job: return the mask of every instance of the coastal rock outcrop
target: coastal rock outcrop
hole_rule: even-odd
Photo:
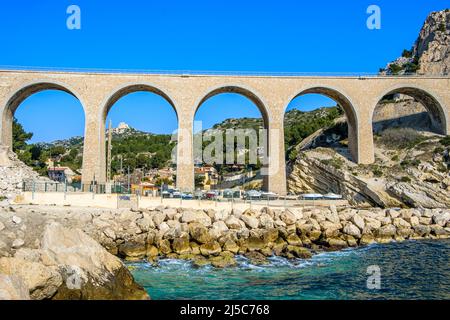
[[[12,224],[5,223],[9,218],[3,220],[8,231],[0,237],[7,243],[4,251],[0,252],[0,273],[3,277],[8,276],[16,276],[24,283],[30,298],[35,300],[50,299],[149,299],[148,295],[143,288],[136,284],[129,271],[120,259],[107,252],[102,246],[77,227],[73,227],[81,221],[73,221],[69,228],[64,226],[50,218],[49,220],[30,216],[23,224],[28,223],[35,226],[39,225],[31,236],[34,240],[28,237],[24,247],[19,249],[13,245],[16,234],[22,231]],[[13,284],[20,289],[16,280],[9,278],[9,283]],[[5,219],[5,213],[0,216]],[[64,215],[59,218],[64,221]]]
[[[9,276],[4,274],[0,274],[0,300],[30,300],[28,288],[24,281],[20,278],[14,275]]]

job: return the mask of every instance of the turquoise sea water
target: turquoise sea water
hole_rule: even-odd
[[[144,286],[154,300],[163,299],[450,299],[450,240],[426,241],[411,241],[364,247],[336,252],[319,253],[309,260],[288,260],[277,257],[270,258],[270,265],[256,266],[243,257],[238,257],[238,267],[223,269],[216,269],[209,266],[198,268],[193,267],[190,262],[170,259],[160,260],[158,267],[147,263],[132,263],[132,272],[137,282]],[[381,289],[367,289],[367,268],[372,265],[379,265],[381,273]]]

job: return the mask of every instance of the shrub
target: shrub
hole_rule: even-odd
[[[400,181],[402,182],[409,183],[411,182],[411,178],[407,176],[402,176],[404,177],[401,177]]]
[[[372,172],[375,177],[381,177],[383,175],[383,171],[377,166],[373,166]]]
[[[439,165],[438,163],[438,167],[437,170],[442,173],[446,173],[450,168],[450,167],[447,167],[441,163]]]
[[[323,164],[332,166],[336,169],[341,169],[344,163],[344,161],[342,159],[338,158],[333,158],[331,159],[322,159],[321,161]]]
[[[402,71],[402,67],[399,65],[395,63],[391,63],[393,64],[390,64],[388,68],[391,74],[396,75],[401,71]]]
[[[391,159],[393,161],[399,161],[399,156],[398,155],[394,155]]]
[[[441,32],[446,32],[446,27],[445,23],[441,23],[439,26],[439,29],[437,29]]]
[[[405,168],[405,167],[412,166],[416,166],[416,167],[420,164],[420,160],[416,159],[412,160],[407,159],[403,160],[400,164],[401,166]]]
[[[450,146],[450,136],[447,136],[443,138],[440,141],[440,143],[444,146]]]
[[[402,53],[402,57],[409,58],[413,57],[412,56],[412,50],[410,50],[404,49]]]
[[[421,135],[418,131],[410,128],[391,128],[385,130],[381,133],[380,140],[381,143],[389,148],[400,149],[412,148],[419,143],[425,140],[425,137]]]
[[[434,149],[434,153],[440,154],[444,152],[444,149],[441,147],[437,147]]]

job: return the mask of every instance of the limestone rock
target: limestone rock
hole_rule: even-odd
[[[450,220],[450,210],[446,211],[440,213],[433,216],[433,222],[438,225],[444,227]]]
[[[268,264],[268,262],[266,258],[266,256],[259,252],[253,251],[251,252],[249,252],[245,253],[245,257],[249,259],[251,264],[256,265],[263,265]]]
[[[201,245],[200,247],[200,251],[203,256],[207,256],[218,255],[221,251],[221,247],[219,243],[215,241],[212,241]]]
[[[202,225],[198,223],[193,223],[189,224],[189,231],[191,238],[201,244],[207,243],[211,241],[211,237],[209,233],[207,228]]]
[[[239,246],[232,240],[227,240],[224,244],[223,249],[224,251],[228,251],[233,253],[236,254],[239,250]]]
[[[40,263],[27,261],[22,259],[14,258],[0,258],[0,273],[12,276],[13,275],[19,276],[25,283],[32,299],[37,300],[52,298],[62,283],[62,278],[55,267],[47,267]]]
[[[12,248],[17,249],[21,247],[25,244],[25,241],[23,239],[17,238],[19,239],[15,239],[12,243]]]
[[[239,219],[233,216],[229,216],[226,220],[225,222],[229,229],[233,229],[237,230],[242,229],[243,226],[242,225]]]
[[[53,266],[57,266],[63,278],[63,284],[58,290],[53,299],[147,299],[148,295],[142,287],[136,284],[128,270],[117,257],[115,257],[109,253],[95,241],[79,229],[68,229],[57,223],[51,223],[46,226],[41,243],[41,248],[46,256],[45,261],[47,265]]]
[[[251,215],[248,215],[244,213],[241,217],[241,219],[245,224],[248,227],[252,229],[254,229],[258,228],[259,224],[259,220],[255,217]]]
[[[143,259],[146,255],[147,251],[145,244],[133,243],[125,243],[121,245],[120,245],[118,249],[118,251],[119,255],[127,260],[131,261],[135,261]]]
[[[365,225],[364,219],[359,215],[358,214],[354,214],[351,219],[352,223],[356,226],[362,231],[364,229]]]
[[[0,274],[0,300],[30,300],[30,297],[27,285],[25,283],[21,278],[15,275],[10,275]]]
[[[308,259],[312,257],[312,256],[311,252],[307,249],[302,247],[290,245],[288,245],[286,249],[288,252],[292,254],[296,257],[304,259]]]
[[[191,250],[188,236],[184,236],[186,237],[175,238],[172,244],[173,251],[178,254],[186,254],[191,252]]]
[[[360,238],[361,237],[361,233],[360,229],[351,223],[348,223],[344,226],[343,231],[343,232],[356,238]]]
[[[198,211],[188,210],[189,211],[184,211],[181,217],[181,222],[189,223],[194,222],[199,223],[205,226],[210,226],[211,224],[211,219],[207,214],[202,211]]]

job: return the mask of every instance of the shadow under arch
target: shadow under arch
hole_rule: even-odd
[[[296,98],[303,95],[310,94],[319,94],[327,97],[335,101],[344,111],[347,120],[348,132],[348,148],[350,152],[352,160],[357,163],[359,159],[358,150],[358,118],[354,103],[350,99],[347,94],[343,93],[338,89],[326,86],[314,86],[309,88],[305,89],[291,97],[286,105],[284,110],[286,111],[289,104]]]
[[[382,101],[384,97],[393,95],[397,94],[401,94],[406,95],[413,98],[420,103],[421,103],[426,110],[431,121],[431,128],[434,132],[445,135],[448,134],[446,124],[448,120],[445,113],[441,103],[436,97],[435,95],[430,93],[426,90],[419,87],[408,85],[400,85],[393,88],[391,88],[377,98],[376,105],[373,110],[371,119],[373,119],[377,105]]]
[[[215,96],[226,93],[238,94],[250,100],[253,104],[257,106],[262,116],[263,122],[263,127],[266,129],[269,129],[269,125],[271,117],[270,112],[266,104],[254,90],[241,85],[233,84],[227,84],[208,89],[207,94],[203,94],[201,99],[195,104],[195,108],[193,116],[195,117],[199,109],[206,101]],[[270,177],[267,175],[263,175],[263,183],[262,190],[268,191],[269,186],[269,181]],[[266,155],[270,154],[269,151],[271,145],[269,137],[269,132],[270,131],[266,130],[266,134],[265,138],[266,144]],[[262,165],[267,168],[269,163]]]
[[[7,100],[6,104],[3,108],[2,117],[1,122],[2,120],[1,144],[3,144],[12,147],[12,124],[14,115],[20,105],[29,97],[35,94],[43,91],[52,90],[60,91],[68,93],[79,101],[83,110],[84,119],[86,119],[86,112],[85,105],[79,94],[72,88],[68,85],[57,81],[50,81],[46,80],[44,81],[34,81],[23,86],[12,94]]]

